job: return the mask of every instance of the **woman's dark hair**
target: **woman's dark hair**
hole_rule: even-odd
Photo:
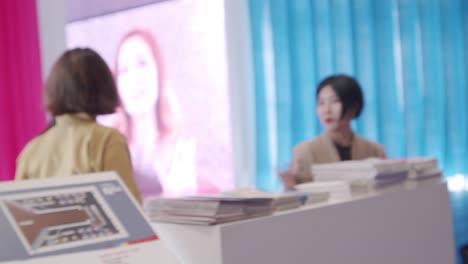
[[[355,110],[354,116],[351,118],[357,118],[361,113],[364,106],[363,94],[359,84],[355,79],[349,76],[342,74],[330,76],[321,81],[317,88],[316,93],[316,99],[318,99],[318,95],[322,88],[326,86],[330,85],[337,95],[342,104],[342,109],[341,118],[344,118],[347,113],[351,110]]]
[[[119,99],[116,87],[111,71],[102,58],[94,51],[88,48],[77,48],[65,52],[58,60],[53,67],[46,82],[45,89],[45,106],[52,116],[55,116],[67,113],[75,113],[84,112],[93,116],[114,113],[116,108],[119,104]]]

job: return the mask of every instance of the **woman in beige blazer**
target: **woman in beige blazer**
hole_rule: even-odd
[[[351,77],[344,75],[333,75],[323,80],[318,86],[316,92],[316,109],[320,122],[324,128],[324,132],[315,138],[300,143],[295,146],[290,170],[282,174],[284,186],[288,189],[292,188],[297,184],[309,181],[313,181],[314,177],[311,173],[311,168],[312,164],[328,163],[346,160],[357,160],[372,157],[385,157],[385,152],[382,145],[367,140],[354,133],[350,124],[351,120],[358,117],[362,111],[364,105],[362,92],[360,87],[356,80]]]

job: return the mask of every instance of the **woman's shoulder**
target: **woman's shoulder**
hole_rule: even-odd
[[[26,143],[26,144],[22,149],[17,158],[17,160],[25,159],[29,159],[29,157],[33,156],[37,153],[41,152],[42,147],[41,146],[47,139],[47,135],[49,131],[45,131],[45,132],[40,134],[36,136]]]
[[[93,129],[93,134],[94,138],[98,139],[102,139],[120,142],[126,142],[126,138],[118,129],[111,127],[102,125],[98,123],[95,123]]]
[[[309,139],[301,142],[295,145],[293,149],[293,157],[307,157],[311,159],[316,159],[323,160],[321,159],[329,160],[332,155],[330,149],[331,145],[326,135],[321,134]]]
[[[315,137],[308,139],[298,143],[295,145],[295,149],[304,149],[317,148],[324,144],[325,143],[327,139],[324,134],[320,134]]]
[[[371,148],[383,148],[383,145],[379,143],[369,140],[361,136],[356,134],[354,140],[361,145],[364,145]]]
[[[372,156],[381,157],[385,157],[385,149],[383,145],[379,143],[369,140],[361,136],[357,135],[355,135],[355,139],[356,145],[357,146],[361,149],[365,150],[367,152],[371,152]]]

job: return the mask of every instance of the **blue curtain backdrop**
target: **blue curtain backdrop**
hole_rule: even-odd
[[[437,157],[446,176],[456,173],[468,173],[468,101],[466,76],[468,72],[468,1],[459,0],[276,0],[250,0],[249,6],[253,55],[256,117],[256,182],[258,189],[277,190],[282,186],[276,172],[289,164],[293,146],[303,140],[316,136],[322,131],[315,113],[315,87],[322,78],[335,73],[346,73],[356,77],[365,92],[365,108],[361,117],[353,123],[354,130],[365,137],[384,144],[389,157],[419,156],[424,155]]]
[[[468,93],[467,89],[468,63],[468,1],[464,0],[249,0],[255,85],[256,151],[256,188],[268,190],[278,190],[282,187],[277,172],[289,165],[293,146],[303,140],[316,136],[322,131],[315,113],[315,87],[322,78],[335,73],[345,73],[355,76],[361,84],[365,94],[365,109],[359,120],[353,123],[355,130],[365,137],[384,144],[389,157],[420,156],[425,155],[437,157],[446,176],[457,173],[468,174]],[[456,249],[468,242],[468,227],[465,223],[468,215],[468,192],[452,192],[451,196],[453,211]],[[462,263],[459,254],[457,263]]]

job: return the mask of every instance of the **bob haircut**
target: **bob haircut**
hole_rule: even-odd
[[[337,95],[343,107],[342,108],[341,118],[342,120],[349,111],[355,111],[353,118],[357,118],[361,113],[364,106],[363,94],[359,84],[355,79],[347,75],[341,74],[330,76],[321,81],[317,88],[316,93],[316,100],[318,97],[318,95],[322,88],[326,86],[330,85],[331,87]]]
[[[114,113],[116,108],[120,103],[116,86],[111,71],[102,58],[94,51],[88,48],[77,48],[64,52],[54,65],[45,84],[45,106],[52,116],[56,116],[68,113],[75,113],[84,112],[92,116]]]

